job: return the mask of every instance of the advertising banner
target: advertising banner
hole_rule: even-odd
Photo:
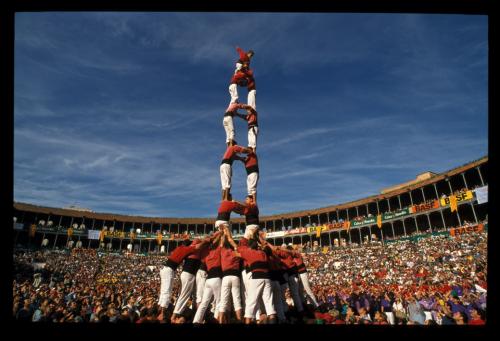
[[[477,201],[478,204],[480,204],[488,202],[488,186],[484,186],[476,189],[475,190]]]
[[[460,202],[469,200],[473,199],[473,192],[471,191],[467,191],[451,196],[455,198],[457,203],[461,203]],[[440,198],[440,203],[442,207],[449,206],[451,202],[450,199],[450,197]]]
[[[100,234],[101,231],[99,230],[88,230],[88,239],[95,240],[99,240]]]

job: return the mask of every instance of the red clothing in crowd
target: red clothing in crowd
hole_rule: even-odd
[[[186,245],[181,245],[174,249],[170,255],[167,260],[167,265],[175,270],[177,267],[184,259],[185,258],[191,254],[196,251],[195,246],[196,245],[184,246]]]
[[[293,255],[293,259],[295,264],[296,264],[298,273],[303,273],[307,272],[307,270],[302,258],[302,257],[299,252],[298,254]]]
[[[270,278],[269,273],[269,269],[268,258],[265,252],[261,250],[255,250],[250,248],[246,246],[238,246],[238,251],[243,259],[247,261],[249,266],[252,273],[252,279]]]
[[[217,247],[214,249],[210,249],[206,258],[205,257],[205,262],[207,270],[208,278],[222,277],[221,262],[221,247]]]
[[[473,320],[469,320],[468,324],[471,325],[485,325],[485,321],[480,319],[471,319]]]
[[[224,276],[229,275],[239,276],[240,272],[240,257],[236,256],[234,250],[231,248],[227,248],[223,247],[221,251],[221,265],[222,271]]]

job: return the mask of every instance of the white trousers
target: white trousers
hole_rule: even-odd
[[[202,300],[204,288],[207,276],[207,272],[204,270],[198,270],[196,276],[196,303],[199,304]]]
[[[252,90],[248,92],[248,97],[247,104],[253,108],[255,111],[256,109],[256,90]]]
[[[249,129],[248,130],[248,147],[255,148],[257,147],[257,140],[258,130],[258,126],[256,126]]]
[[[195,275],[187,272],[183,271],[180,276],[181,282],[181,291],[177,300],[174,310],[174,314],[182,314],[187,306],[188,301],[192,294],[195,286]]]
[[[243,292],[242,298],[245,303],[248,301],[248,296],[249,282],[251,278],[252,273],[249,271],[248,273],[246,270],[242,270],[242,280],[240,284]]]
[[[254,318],[258,308],[258,304],[259,298],[262,298],[265,308],[267,315],[271,315],[276,314],[273,302],[273,295],[271,283],[270,279],[253,279],[253,278],[249,280],[248,295],[248,301],[246,302],[245,313],[244,318]]]
[[[299,273],[300,282],[300,287],[305,291],[307,296],[314,306],[314,308],[318,308],[318,303],[312,290],[310,286],[310,285],[307,272],[303,273]],[[301,298],[305,295],[301,294]]]
[[[247,175],[247,189],[248,195],[252,195],[256,193],[257,191],[257,186],[259,178],[259,173],[257,172],[253,172]]]
[[[230,189],[231,187],[232,169],[231,165],[227,164],[228,163],[224,163],[220,165],[220,171],[221,185],[223,190],[226,189]]]
[[[231,99],[230,100],[230,104],[233,103],[237,103],[238,101],[239,96],[238,98],[237,84],[230,84],[229,87],[229,91]]]
[[[395,323],[394,313],[392,312],[385,312],[385,313],[387,317],[388,322],[392,325],[396,324]]]
[[[284,312],[285,313],[283,305],[282,294],[281,287],[279,281],[272,281],[271,284],[272,284],[273,298],[274,307],[275,307],[279,323],[280,322],[284,322],[286,319]]]
[[[235,311],[242,309],[241,301],[240,286],[240,278],[236,276],[225,276],[222,278],[221,291],[220,308],[220,312],[225,312],[230,311],[230,299],[232,295],[232,299]]]
[[[206,311],[213,297],[216,309],[215,310],[215,317],[217,317],[217,313],[220,309],[219,305],[220,303],[221,278],[217,277],[215,278],[211,278],[206,280],[204,289],[203,293],[203,297],[201,302],[197,309],[195,316],[192,323],[203,323]]]
[[[236,63],[236,68],[234,73],[236,74],[242,67],[242,63]]]
[[[163,308],[167,308],[170,303],[171,296],[172,292],[172,288],[173,280],[175,275],[175,271],[169,267],[165,266],[160,270],[160,282],[161,280],[159,300],[158,304]]]
[[[303,308],[302,301],[299,294],[299,280],[296,274],[292,275],[288,275],[288,282],[291,296],[293,300],[295,308],[296,308],[298,312],[304,311],[303,310]]]
[[[234,132],[233,117],[229,116],[224,116],[223,121],[223,126],[225,130],[226,136],[226,143],[230,141],[230,140],[234,140],[235,138]]]

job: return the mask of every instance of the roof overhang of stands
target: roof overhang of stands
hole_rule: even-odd
[[[285,219],[290,219],[305,216],[323,214],[334,211],[347,209],[353,207],[363,205],[382,200],[434,183],[438,182],[447,178],[483,164],[488,161],[488,156],[485,157],[432,177],[395,190],[387,193],[375,195],[354,201],[322,208],[265,216],[260,217],[261,222]],[[39,206],[25,203],[20,203],[14,202],[14,208],[18,210],[23,211],[54,215],[93,219],[111,221],[117,221],[150,224],[148,223],[161,224],[181,224],[185,225],[192,224],[213,224],[215,219],[205,218],[177,218],[155,217],[132,216],[107,213],[84,212],[75,210]],[[234,223],[241,223],[245,221],[244,218],[234,218],[230,220]]]

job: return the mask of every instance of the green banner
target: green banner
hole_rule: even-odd
[[[390,212],[384,213],[382,217],[382,221],[387,220],[398,218],[404,216],[411,214],[410,212],[410,208],[404,208],[404,209],[394,212]]]
[[[376,217],[369,217],[371,218],[366,218],[362,220],[351,220],[351,227],[354,227],[369,224],[376,224]]]

